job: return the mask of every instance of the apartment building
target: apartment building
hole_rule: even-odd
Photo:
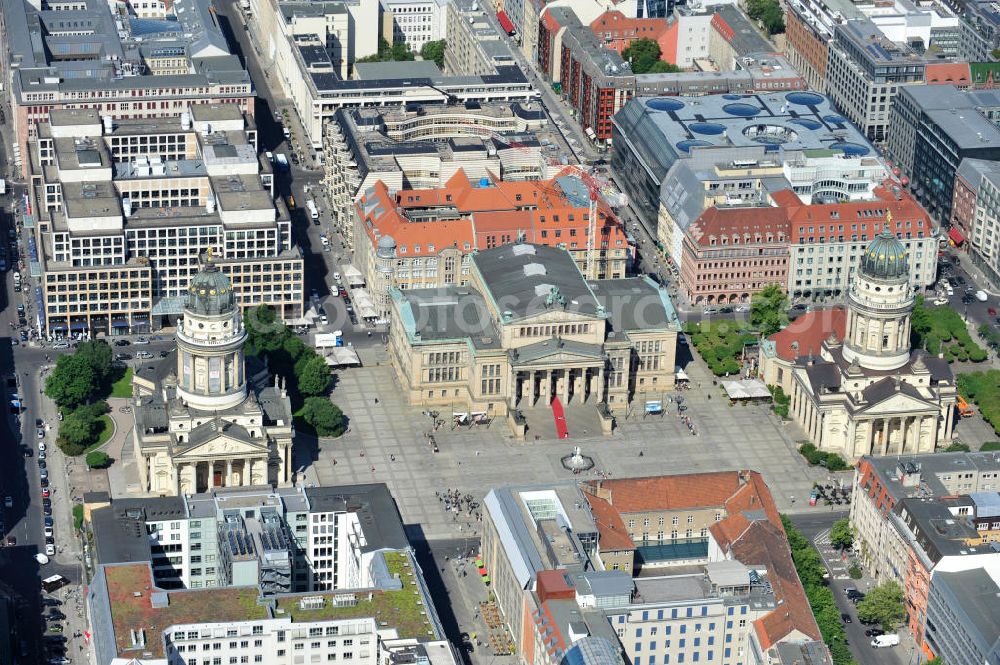
[[[829,45],[829,58],[826,74],[827,85],[826,92],[837,108],[873,142],[882,143],[887,140],[891,107],[898,91],[907,84],[923,82],[925,74],[925,58],[905,44],[899,44],[887,38],[869,18],[859,18],[845,21],[837,25]]]
[[[632,96],[651,96],[709,94],[799,90],[806,87],[805,81],[773,46],[759,35],[743,14],[733,6],[716,6],[704,11],[679,13],[675,20],[676,30],[668,28],[667,39],[671,46],[664,57],[686,63],[703,60],[701,71],[666,74],[632,74],[629,63],[623,60],[618,50],[605,44],[605,33],[584,24],[572,8],[550,5],[545,8],[539,28],[538,62],[548,78],[558,85],[563,98],[579,113],[580,122],[592,140],[606,146],[613,143],[612,118]],[[699,39],[690,35],[706,35],[708,39]]]
[[[449,17],[448,2],[441,0],[380,0],[381,11],[388,15],[392,23],[392,42],[403,42],[413,51],[418,53],[427,42],[445,39],[447,32],[447,22]]]
[[[895,579],[904,590],[909,626],[917,641],[928,657],[940,653],[932,638],[935,630],[930,608],[934,578],[943,573],[955,573],[1000,564],[1000,554],[996,545],[1000,531],[1000,520],[997,516],[1000,503],[1000,460],[992,453],[948,453],[932,455],[905,455],[901,457],[864,457],[857,463],[850,519],[856,534],[855,547],[864,566],[879,580]]]
[[[819,300],[831,298],[837,301],[844,296],[855,278],[861,258],[869,242],[887,227],[899,240],[907,251],[910,283],[914,288],[926,288],[935,283],[938,245],[937,227],[925,211],[908,192],[890,181],[874,190],[870,199],[833,203],[816,203],[802,206],[800,199],[787,190],[774,195],[773,201],[787,211],[789,224],[790,261],[786,290],[792,297]]]
[[[965,4],[961,19],[961,25],[958,54],[961,59],[970,62],[988,62],[995,59],[993,55],[994,51],[1000,47],[1000,15],[997,11],[994,3],[982,0],[977,0]]]
[[[25,220],[34,250],[30,269],[42,283],[36,298],[44,318],[38,325],[48,335],[147,332],[180,314],[184,295],[206,250],[214,251],[219,268],[230,278],[240,306],[272,305],[285,320],[302,316],[302,257],[291,238],[291,219],[282,202],[274,200],[271,168],[258,157],[256,126],[238,105],[193,105],[179,117],[119,120],[100,115],[96,109],[51,110],[47,121],[39,125],[31,156],[31,212]]]
[[[1000,176],[1000,163],[991,161],[965,157],[960,163],[956,171],[953,189],[953,197],[948,235],[950,243],[955,247],[965,250],[970,250],[969,240],[973,235],[981,185],[984,179],[997,180]],[[986,238],[986,234],[978,239],[981,244]]]
[[[969,252],[974,265],[980,268],[993,286],[1000,284],[1000,176],[996,173],[995,162],[990,162],[991,166],[981,179],[975,201],[971,234],[969,238]],[[958,186],[958,178],[956,178],[956,189]]]
[[[272,663],[280,665],[304,662],[341,662],[356,665],[378,665],[382,663],[415,662],[416,655],[423,655],[427,662],[455,665],[461,660],[447,641],[416,561],[408,551],[379,551],[370,562],[372,586],[339,592],[264,595],[255,586],[232,586],[213,589],[167,590],[157,586],[148,561],[99,565],[87,594],[96,662],[101,665],[137,660],[154,665],[178,663]]]
[[[374,586],[370,565],[376,551],[405,551],[407,543],[394,501],[384,484],[350,486],[314,487],[241,487],[168,497],[114,499],[109,505],[92,510],[91,519],[97,542],[96,560],[103,565],[149,560],[155,584],[162,589],[193,589],[234,586],[256,586],[269,596],[281,592],[333,591]]]
[[[50,110],[88,108],[118,120],[178,116],[193,104],[233,103],[252,116],[254,95],[250,77],[229,51],[211,0],[178,0],[156,18],[137,18],[126,3],[112,6],[96,0],[46,7],[10,0],[2,4],[0,28],[7,37],[7,47],[2,54],[3,80],[11,87],[11,117],[15,138],[14,162],[28,170],[28,142],[36,136],[36,125],[48,121]]]
[[[607,656],[599,662],[621,662],[611,654],[610,644],[624,653],[624,662],[666,662],[745,663],[784,662],[795,652],[810,651],[819,663],[830,658],[818,642],[819,634],[793,566],[771,495],[757,473],[732,471],[711,473],[495,488],[484,499],[483,561],[492,578],[498,606],[522,657],[531,662],[558,662],[578,639]],[[539,640],[549,656],[540,655]]]
[[[695,305],[749,303],[752,296],[770,284],[786,285],[788,279],[789,259],[789,221],[785,210],[779,207],[747,207],[723,208],[712,206],[687,228],[683,243],[680,282],[689,302]]]
[[[915,197],[936,220],[944,222],[950,219],[956,173],[963,158],[975,158],[993,161],[1000,160],[1000,130],[995,122],[1000,115],[1000,96],[992,89],[960,91],[954,85],[904,86],[893,105],[887,147],[889,155],[908,181]]]
[[[710,206],[760,206],[762,202],[771,201],[778,192],[790,190],[797,196],[801,205],[839,201],[859,201],[874,198],[874,190],[889,176],[884,165],[876,156],[857,156],[826,150],[807,150],[799,153],[789,152],[779,161],[754,148],[742,148],[729,151],[719,151],[718,162],[711,158],[678,160],[670,168],[660,188],[659,209],[655,227],[657,240],[668,256],[668,261],[680,271],[683,266],[683,240],[688,227]]]
[[[926,642],[928,650],[943,660],[958,665],[972,665],[987,662],[995,662],[1000,656],[1000,617],[995,602],[1000,592],[1000,571],[994,561],[992,565],[956,572],[936,572],[932,578],[928,605]]]
[[[572,168],[551,180],[507,182],[484,177],[475,182],[460,170],[441,188],[390,191],[380,180],[366,190],[355,207],[355,261],[371,292],[377,318],[389,316],[392,290],[428,289],[468,283],[472,253],[522,241],[567,249],[581,275],[589,279],[616,279],[625,277],[630,258],[629,240],[616,217],[604,202],[590,209],[590,192]],[[589,241],[591,215],[595,215],[593,243]]]
[[[613,120],[613,149],[611,161],[617,182],[651,235],[659,238],[658,222],[662,187],[672,167],[679,161],[690,160],[698,166],[725,163],[748,165],[772,162],[783,164],[801,158],[802,152],[819,151],[817,155],[858,159],[875,155],[868,141],[847,119],[837,114],[829,99],[812,91],[795,91],[786,93],[759,93],[733,99],[726,95],[633,98]],[[801,169],[789,168],[795,179],[794,186],[804,192],[804,181],[809,179],[808,167]],[[819,182],[818,192],[825,192],[825,185]]]
[[[473,60],[451,64],[446,75],[431,61],[353,64],[356,59],[377,52],[379,0],[347,0],[335,2],[305,3],[282,0],[253,0],[251,28],[260,44],[267,44],[264,57],[296,109],[311,144],[316,151],[324,150],[324,125],[334,120],[337,109],[426,103],[455,104],[491,102],[526,102],[537,99],[537,93],[517,66],[504,42],[498,39],[489,45],[480,45],[488,55],[487,67],[475,69],[482,62]],[[462,20],[447,20],[443,27],[449,43],[446,53],[462,47],[463,40],[477,41],[482,38],[475,30],[466,37],[459,38]],[[344,48],[342,41],[345,34],[349,46],[346,58],[338,58],[334,47]],[[441,8],[445,13],[454,11],[448,4]],[[342,26],[347,25],[347,33],[335,26]]]
[[[495,72],[498,66],[502,67],[514,64],[513,54],[487,15],[487,6],[474,0],[458,0],[447,3],[447,45],[444,70],[446,75],[455,76],[469,75],[487,76]]]
[[[324,187],[332,204],[336,227],[350,249],[354,248],[354,206],[361,194],[380,180],[393,192],[405,189],[430,189],[442,187],[461,169],[472,180],[496,176],[505,181],[536,180],[547,178],[551,170],[536,133],[549,126],[544,111],[537,103],[433,105],[411,104],[403,106],[338,110],[326,129]]]

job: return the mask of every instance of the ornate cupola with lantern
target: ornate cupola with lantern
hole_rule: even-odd
[[[242,312],[227,275],[209,251],[188,289],[182,315],[176,329],[177,350],[164,360],[153,378],[138,373],[135,380],[133,445],[139,473],[137,493],[148,495],[194,494],[223,487],[291,484],[292,415],[290,401],[283,385],[270,377],[265,366],[254,358],[248,360],[243,353],[247,337]]]
[[[847,297],[846,333],[842,342],[833,336],[822,344],[819,360],[797,361],[792,370],[793,390],[790,414],[806,432],[812,442],[821,450],[840,453],[848,461],[864,455],[927,453],[949,444],[953,433],[956,392],[954,376],[946,360],[911,348],[911,318],[916,303],[906,248],[893,228],[892,212],[888,212],[883,230],[866,247],[853,273]]]

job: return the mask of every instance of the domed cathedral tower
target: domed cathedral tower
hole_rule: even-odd
[[[247,396],[244,355],[244,346],[247,335],[229,280],[214,262],[209,251],[204,268],[195,276],[188,290],[183,317],[179,322],[176,335],[177,345],[177,394],[189,407],[210,411],[224,411],[239,405]]]
[[[905,247],[890,231],[891,215],[884,229],[869,245],[863,255],[847,296],[848,314],[843,356],[849,362],[857,362],[861,367],[874,370],[896,370],[910,361],[910,337],[911,317],[916,297],[910,284],[910,273]]]

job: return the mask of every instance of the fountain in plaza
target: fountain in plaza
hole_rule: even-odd
[[[580,446],[574,446],[571,454],[562,457],[560,461],[564,468],[574,473],[578,473],[589,470],[594,467],[595,463],[592,457],[582,454]]]

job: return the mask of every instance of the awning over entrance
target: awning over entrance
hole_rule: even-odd
[[[126,328],[130,325],[127,320],[119,319],[112,319],[112,327],[122,328]]]
[[[965,239],[961,232],[957,228],[952,227],[949,231],[948,236],[952,243],[957,246],[963,243]]]
[[[366,289],[358,288],[351,289],[351,295],[353,302],[362,318],[369,319],[378,318],[378,314],[374,306],[374,302]]]
[[[360,366],[361,362],[357,352],[352,348],[346,347],[323,348],[322,353],[327,364],[332,367],[355,366]]]

